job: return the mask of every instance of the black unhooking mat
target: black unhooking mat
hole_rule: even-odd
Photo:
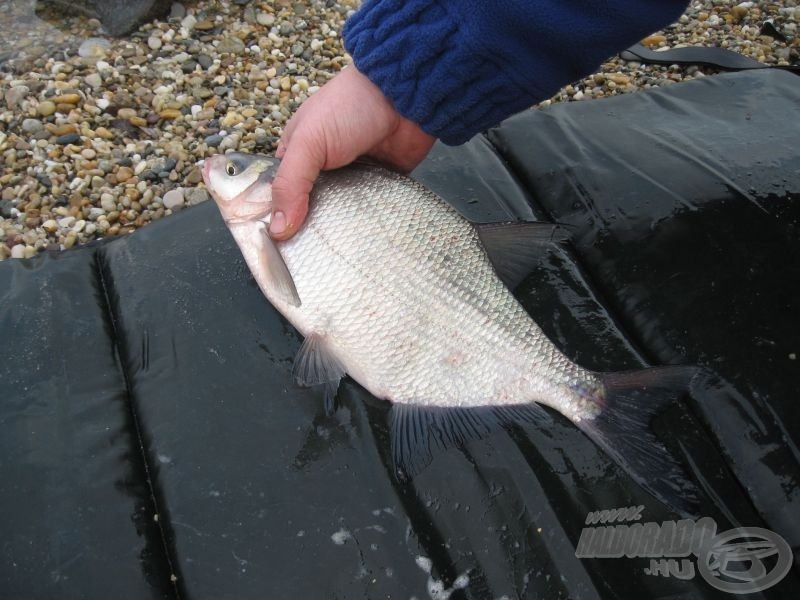
[[[589,512],[640,505],[638,523],[660,524],[679,517],[646,493],[568,421],[557,417],[552,427],[516,426],[436,455],[431,465],[409,483],[399,483],[391,474],[385,404],[345,379],[335,414],[326,417],[319,391],[296,387],[290,369],[302,338],[263,298],[211,202],[112,242],[0,265],[0,597],[21,598],[555,598],[729,597],[701,564],[728,557],[721,574],[747,570],[755,585],[773,582],[776,564],[795,563],[800,545],[798,442],[800,359],[800,78],[780,71],[719,75],[647,93],[526,112],[461,148],[439,147],[415,174],[476,221],[539,219],[562,223],[572,236],[567,244],[542,248],[541,261],[514,293],[558,346],[585,368],[613,371],[668,364],[696,364],[715,371],[654,421],[653,427],[686,466],[702,495],[697,517],[714,519],[718,534],[735,527],[758,527],[772,532],[760,545],[722,547],[745,539],[720,538],[714,555],[665,558],[577,558],[576,552]],[[800,582],[795,571],[754,597],[789,597]],[[769,547],[779,551],[767,558],[743,559]]]

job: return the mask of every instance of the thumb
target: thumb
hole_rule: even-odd
[[[314,183],[324,164],[311,149],[303,144],[294,143],[290,146],[286,146],[279,166],[272,184],[272,212],[270,228],[270,235],[277,240],[284,240],[290,238],[299,229],[306,217],[308,209],[309,195]]]

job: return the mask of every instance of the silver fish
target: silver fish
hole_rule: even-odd
[[[601,374],[586,370],[568,359],[543,333],[506,286],[525,274],[533,246],[552,239],[553,226],[534,223],[473,225],[429,189],[410,179],[375,166],[356,165],[322,174],[313,189],[307,221],[291,240],[275,244],[267,233],[271,204],[271,183],[279,162],[269,157],[234,153],[207,158],[202,171],[205,182],[265,297],[306,337],[293,368],[299,384],[325,386],[329,401],[346,373],[377,397],[392,401],[392,450],[398,470],[411,475],[429,463],[431,446],[455,444],[484,434],[496,423],[518,420],[549,422],[543,404],[565,415],[627,470],[636,481],[663,499],[683,483],[678,465],[648,428],[652,415],[686,388],[692,368],[660,368],[629,374]]]

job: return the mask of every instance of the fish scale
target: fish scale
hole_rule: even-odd
[[[204,179],[263,294],[306,337],[295,361],[294,374],[301,385],[324,385],[327,410],[331,410],[339,380],[347,373],[375,396],[393,402],[390,412],[391,451],[397,474],[413,475],[430,462],[432,446],[445,447],[488,434],[496,425],[512,421],[549,425],[550,417],[539,405],[548,405],[569,418],[637,482],[660,499],[690,514],[697,487],[684,477],[686,471],[653,433],[649,423],[667,404],[684,395],[698,370],[693,367],[660,367],[625,373],[594,373],[572,362],[548,339],[503,283],[517,281],[521,271],[538,255],[530,247],[552,242],[552,226],[525,223],[474,225],[418,182],[374,166],[357,165],[321,174],[313,189],[307,220],[288,242],[274,243],[265,229],[272,206],[272,182],[280,161],[269,157],[233,153],[209,158],[203,168]]]
[[[345,365],[359,364],[360,382],[375,394],[394,401],[440,406],[479,406],[539,401],[565,412],[576,412],[565,395],[574,393],[570,386],[583,381],[588,388],[599,385],[593,374],[570,362],[546,337],[496,275],[472,225],[430,191],[408,179],[373,167],[361,166],[322,175],[314,189],[308,219],[302,231],[279,247],[303,301],[299,308],[286,305],[281,311],[304,333],[321,333]]]

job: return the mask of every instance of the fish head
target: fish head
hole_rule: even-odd
[[[272,206],[271,185],[280,162],[278,159],[259,155],[252,155],[234,152],[210,157],[205,160],[202,170],[203,179],[209,192],[216,202],[223,218],[228,223],[237,223],[264,218],[270,214]]]

